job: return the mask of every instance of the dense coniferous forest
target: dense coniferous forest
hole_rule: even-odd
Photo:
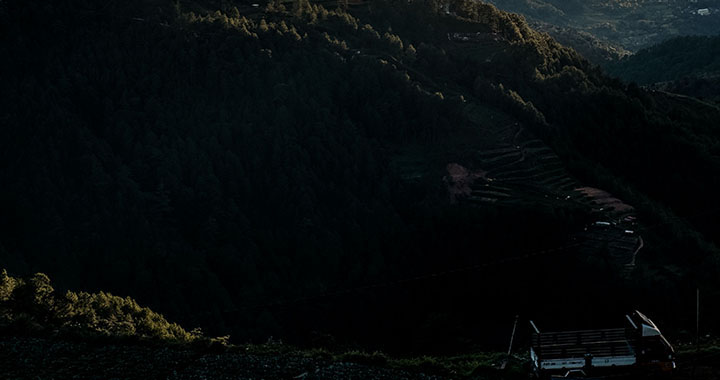
[[[687,36],[671,39],[655,46],[640,51],[636,54],[616,62],[607,65],[608,72],[628,81],[633,81],[643,85],[654,85],[653,88],[696,97],[716,102],[720,100],[720,37]]]
[[[639,84],[652,84],[658,82],[674,81],[686,77],[708,77],[717,76],[720,71],[720,37],[687,36],[671,39],[660,44],[640,51],[609,67],[609,72],[628,81],[634,81]]]
[[[177,322],[242,341],[278,336],[307,344],[356,343],[420,350],[456,350],[475,345],[504,343],[505,332],[493,327],[517,314],[547,316],[568,306],[566,299],[544,297],[560,290],[577,301],[575,322],[602,323],[604,317],[643,306],[680,334],[692,319],[692,292],[698,286],[717,296],[720,174],[719,109],[709,104],[664,93],[652,93],[609,77],[574,51],[531,29],[523,18],[484,3],[460,0],[406,2],[378,1],[346,9],[345,5],[274,1],[257,8],[235,2],[143,1],[116,2],[13,0],[0,3],[0,103],[0,266],[15,274],[49,273],[58,288],[130,295]],[[610,190],[636,207],[647,246],[632,278],[621,277],[603,258],[574,254],[572,235],[597,218],[588,206],[544,200],[549,194],[511,204],[473,204],[450,195],[448,165],[455,163],[479,172],[478,152],[491,151],[510,126],[518,126],[550,147],[577,181]],[[505,259],[531,254],[533,259],[502,264]],[[717,316],[717,306],[706,306],[709,316]]]

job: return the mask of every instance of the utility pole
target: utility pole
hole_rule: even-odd
[[[514,340],[514,336],[516,331],[517,324],[519,319],[519,315],[517,315],[516,314],[514,323],[510,341],[506,360],[502,363],[501,368],[501,369],[505,369],[506,366],[510,358],[511,353]]]
[[[696,349],[699,350],[700,336],[699,321],[700,323],[700,290],[701,289],[697,288],[696,309]]]
[[[698,355],[699,357],[700,347],[700,331],[699,327],[700,317],[700,290],[698,286],[696,294],[696,343],[696,352],[693,359],[693,366],[691,375],[691,379],[695,380],[696,365]]]

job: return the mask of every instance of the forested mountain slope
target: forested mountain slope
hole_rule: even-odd
[[[711,77],[720,75],[720,36],[712,37],[688,36],[671,39],[662,43],[643,50],[612,65],[608,66],[609,73],[628,81],[634,81],[642,85],[681,79],[685,77]]]
[[[645,85],[654,85],[654,88],[715,101],[720,100],[720,37],[687,36],[672,39],[640,51],[636,54],[607,66],[608,72],[625,80],[632,81]]]
[[[128,294],[179,321],[243,341],[275,334],[301,340],[328,340],[328,333],[348,340],[439,349],[504,337],[490,322],[516,314],[561,309],[565,302],[537,296],[561,289],[580,298],[579,322],[641,305],[650,310],[688,310],[686,294],[698,285],[710,287],[718,272],[717,219],[706,211],[719,209],[720,167],[716,108],[691,100],[650,93],[607,77],[572,50],[531,29],[523,18],[480,2],[371,2],[348,10],[301,1],[254,7],[232,2],[134,1],[102,4],[79,0],[54,2],[13,0],[0,3],[1,105],[0,164],[0,265],[16,273],[47,272],[60,287]],[[622,280],[606,256],[578,254],[573,237],[587,223],[607,215],[576,199],[573,183],[601,186],[636,206],[646,238],[645,259],[630,280]],[[477,186],[501,183],[490,191],[497,201],[473,202]],[[670,313],[659,316],[680,329],[688,314]],[[498,162],[507,159],[521,162],[501,173]],[[543,156],[555,159],[552,168],[539,163]],[[531,260],[502,261],[523,255]]]

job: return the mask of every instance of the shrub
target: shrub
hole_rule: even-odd
[[[15,278],[8,275],[5,269],[0,274],[0,327],[19,326],[26,330],[55,331],[62,333],[77,334],[85,336],[92,335],[112,337],[168,340],[178,342],[191,342],[203,337],[198,329],[188,332],[177,324],[169,322],[161,315],[145,307],[140,306],[136,301],[129,297],[123,298],[103,292],[96,293],[76,292],[69,291],[64,294],[59,294],[54,290],[48,277],[40,272],[26,279]],[[37,331],[19,331],[23,332],[39,332]],[[227,338],[220,341],[227,342]]]

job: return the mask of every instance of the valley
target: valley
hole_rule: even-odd
[[[492,0],[493,4],[502,9],[523,14],[540,30],[546,31],[562,42],[574,47],[588,58],[599,64],[607,60],[614,60],[627,54],[662,42],[673,37],[688,35],[717,35],[720,31],[720,8],[716,2],[707,0],[690,1],[683,0],[643,1],[564,1],[542,0]]]

